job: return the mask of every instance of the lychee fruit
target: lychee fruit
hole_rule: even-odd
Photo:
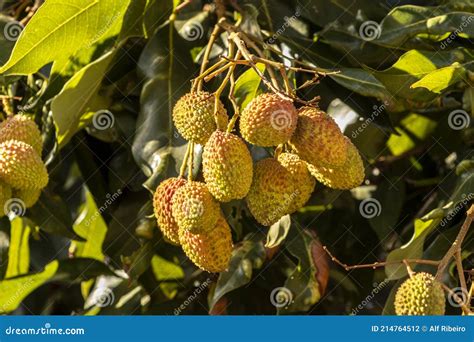
[[[178,189],[186,184],[186,180],[183,178],[174,178],[174,177],[165,180],[159,184],[154,194],[153,199],[154,213],[159,227],[165,237],[173,243],[179,245],[178,226],[172,214],[173,196]]]
[[[347,158],[347,147],[344,136],[333,118],[321,110],[313,107],[303,107],[298,110],[298,124],[295,132],[290,141],[293,148],[300,158],[313,165],[340,166],[344,164]]]
[[[251,186],[253,174],[253,167],[252,158],[246,145],[242,139],[236,135],[218,130],[216,130],[211,136],[204,149],[203,156],[203,175],[208,188],[212,195],[220,202],[228,202],[232,200],[245,198]]]
[[[327,186],[334,189],[347,190],[360,186],[363,182],[365,177],[365,171],[363,162],[357,149],[348,138],[345,138],[345,142],[347,146],[347,161],[341,166],[337,167],[323,166],[319,166],[308,164],[308,168],[310,172],[318,181]]]
[[[0,143],[10,140],[15,140],[24,142],[32,146],[37,153],[41,156],[42,148],[42,140],[41,133],[38,127],[34,121],[28,117],[24,115],[16,115],[7,118],[6,120],[0,123]]]
[[[49,179],[47,171],[45,166],[37,152],[29,144],[15,140],[9,140],[4,142],[0,143],[0,178],[14,188],[21,189],[43,189],[47,184]]]
[[[316,182],[315,178],[310,173],[306,162],[300,159],[296,154],[288,153],[282,153],[278,156],[278,160],[283,167],[291,173],[291,179],[295,189],[295,196],[289,210],[290,214],[295,212],[304,206],[310,198],[315,188]]]
[[[195,234],[185,229],[179,229],[179,236],[182,247],[185,253],[194,264],[203,270],[212,273],[224,272],[228,267],[229,262],[231,257],[233,248],[231,230],[228,224],[223,216],[219,216],[218,220],[213,228],[204,232]]]
[[[443,289],[441,285],[430,273],[420,272],[403,282],[396,292],[395,301],[395,310],[397,315],[444,315],[445,311],[445,297]]]
[[[228,118],[226,110],[220,100],[218,101],[217,118],[217,125],[216,122],[216,116],[214,115],[215,99],[215,95],[203,91],[201,92],[194,92],[186,94],[178,100],[173,109],[173,120],[176,127],[179,132],[185,139],[201,145],[205,145],[211,135],[217,128],[221,129],[225,129],[228,123]]]
[[[203,182],[191,181],[178,189],[173,197],[172,211],[179,228],[195,233],[200,233],[210,230],[215,226],[220,214],[220,205],[213,197]]]
[[[266,147],[275,146],[289,141],[296,129],[298,118],[297,111],[291,100],[285,99],[276,94],[265,93],[258,96],[251,101],[242,112],[240,119],[240,131],[243,138],[250,143],[259,146]]]
[[[274,158],[267,158],[259,161],[255,164],[253,181],[249,192],[246,198],[247,205],[251,213],[258,222],[265,226],[270,226],[275,223],[283,216],[289,213],[294,200],[297,196],[295,187],[293,183],[291,173]]]

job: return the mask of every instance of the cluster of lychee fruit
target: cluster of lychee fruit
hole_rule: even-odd
[[[9,201],[14,200],[17,207],[19,204],[22,208],[13,208],[20,211],[33,206],[39,199],[42,189],[47,185],[49,178],[46,168],[41,158],[42,148],[42,142],[41,133],[38,127],[33,120],[24,115],[16,115],[7,117],[4,121],[0,123],[0,217],[7,215],[10,210],[8,205]]]
[[[291,100],[282,94],[265,93],[256,97],[245,107],[240,116],[240,136],[233,132],[233,119],[230,125],[225,107],[215,95],[204,91],[188,93],[178,100],[173,110],[173,120],[176,128],[186,140],[204,146],[202,161],[203,181],[187,180],[181,177],[167,179],[157,187],[154,197],[154,207],[159,227],[167,238],[174,243],[180,244],[187,255],[198,267],[209,272],[220,272],[226,270],[232,251],[232,241],[230,227],[222,215],[219,203],[245,199],[250,212],[261,225],[270,226],[278,221],[281,217],[295,212],[304,206],[314,191],[316,180],[334,189],[350,189],[358,186],[364,181],[364,167],[357,148],[343,134],[333,119],[321,109],[307,106],[297,109]],[[247,143],[263,147],[276,147],[274,156],[260,160],[254,164]]]

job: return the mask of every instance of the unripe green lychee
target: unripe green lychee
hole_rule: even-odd
[[[6,215],[8,211],[6,207],[7,201],[11,199],[12,195],[12,191],[11,187],[7,184],[1,181],[0,182],[0,217],[2,217]]]
[[[218,128],[225,129],[228,123],[228,118],[227,113],[223,105],[219,99],[217,112],[218,124],[217,126],[214,112],[215,102],[215,98],[214,94],[202,91],[198,92],[188,93],[179,99],[173,110],[173,118],[175,126],[181,135],[187,140],[203,145],[205,144],[213,132]]]
[[[20,200],[24,203],[25,207],[26,208],[30,208],[34,206],[36,204],[40,197],[42,190],[40,189],[13,189],[13,192],[12,197]]]
[[[179,229],[179,237],[183,250],[192,262],[201,269],[211,273],[223,272],[227,269],[231,256],[233,247],[231,231],[229,226],[224,217],[220,215],[216,224],[212,229],[201,233],[194,234],[184,229]]]
[[[352,189],[359,186],[363,183],[365,176],[365,172],[363,162],[357,149],[348,138],[345,138],[347,146],[347,161],[341,166],[337,167],[319,166],[308,164],[308,168],[310,172],[318,181],[327,186],[334,189],[339,189],[343,190]]]
[[[211,136],[204,149],[203,156],[203,174],[208,188],[212,195],[220,202],[227,202],[236,199],[241,199],[246,196],[251,186],[253,173],[253,167],[252,158],[246,145],[241,138],[233,134],[217,130]]]
[[[154,213],[159,227],[165,237],[175,244],[179,245],[178,226],[173,216],[172,212],[173,196],[178,189],[186,184],[186,180],[182,178],[169,178],[160,183],[155,192],[153,198]]]
[[[10,140],[15,140],[24,142],[32,146],[37,153],[41,156],[42,148],[42,140],[41,133],[38,127],[34,121],[26,116],[22,115],[16,115],[7,118],[6,120],[0,123],[0,143]]]
[[[398,289],[395,298],[395,310],[397,315],[444,315],[445,311],[445,297],[443,289],[440,283],[430,274],[424,272],[420,272],[403,282],[401,286]]]
[[[290,143],[300,158],[313,165],[323,165],[340,166],[345,163],[347,156],[347,148],[344,136],[333,118],[321,110],[313,107],[303,107],[298,110],[298,125]]]
[[[21,189],[42,189],[47,185],[49,177],[45,166],[37,152],[30,145],[20,141],[14,140],[10,140],[0,144],[0,178],[14,188]]]
[[[296,109],[291,101],[283,98],[275,94],[266,93],[258,96],[251,101],[242,112],[240,120],[240,131],[244,139],[252,144],[265,147],[275,146],[289,141],[296,129],[298,117]]]
[[[254,170],[254,175],[252,185],[246,199],[248,207],[251,213],[258,222],[265,226],[270,226],[275,223],[283,216],[289,213],[290,208],[296,196],[296,190],[294,186],[290,172],[284,167],[274,158],[267,158],[256,163]]]
[[[215,226],[220,214],[220,205],[213,197],[203,182],[192,181],[177,190],[173,198],[172,211],[179,228],[187,230],[193,233],[199,233],[211,230]]]
[[[307,163],[299,158],[296,154],[287,153],[283,153],[278,156],[278,160],[282,166],[286,168],[290,172],[292,181],[295,188],[295,197],[289,209],[290,214],[295,212],[304,206],[310,198],[315,188],[316,181],[309,172]]]

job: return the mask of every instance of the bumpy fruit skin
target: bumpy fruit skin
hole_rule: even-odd
[[[333,118],[324,112],[314,107],[303,107],[298,110],[298,124],[295,132],[290,142],[296,153],[304,160],[310,164],[319,166],[323,165],[340,166],[344,164],[347,158],[347,147],[345,141],[345,137],[336,123]]]
[[[173,198],[172,211],[179,228],[195,233],[199,233],[211,230],[215,225],[220,215],[220,207],[218,202],[213,197],[203,182],[192,181],[177,190]]]
[[[0,178],[14,188],[21,189],[42,189],[47,185],[49,178],[46,168],[37,152],[30,145],[20,141],[14,140],[10,140],[0,144]]]
[[[6,210],[5,206],[7,202],[12,196],[12,191],[11,187],[7,184],[3,182],[0,181],[0,217],[2,217],[6,215],[8,210]]]
[[[348,138],[346,138],[347,150],[347,160],[341,167],[317,166],[308,164],[308,168],[310,172],[318,181],[327,186],[334,189],[346,190],[355,188],[361,185],[365,178],[365,171],[363,162],[357,149]]]
[[[228,202],[235,199],[241,199],[246,196],[251,186],[253,174],[253,162],[249,151],[243,140],[239,137],[233,134],[217,130],[211,136],[204,149],[203,156],[203,175],[208,188],[212,195],[220,202]]]
[[[295,212],[304,206],[310,198],[314,190],[316,183],[316,181],[310,173],[306,162],[300,159],[297,155],[289,153],[283,153],[278,156],[278,160],[283,167],[291,173],[291,178],[295,188],[295,197],[289,209],[290,214]]]
[[[275,94],[264,93],[258,96],[249,103],[243,111],[240,120],[240,131],[243,138],[250,143],[256,145],[266,147],[275,146],[289,141],[296,129],[298,118],[297,111],[293,104],[290,100],[284,99]]]
[[[246,199],[248,207],[251,213],[258,222],[265,226],[270,226],[275,223],[283,216],[289,213],[290,208],[296,196],[296,190],[293,184],[290,172],[284,167],[274,158],[267,158],[256,163],[254,170],[254,175],[252,185]]]
[[[185,253],[194,264],[203,270],[212,273],[224,272],[228,266],[232,252],[233,247],[230,227],[226,221],[221,215],[219,218],[215,226],[211,230],[198,234],[194,234],[184,229],[179,229],[179,236],[182,247]]]
[[[159,227],[165,237],[169,239],[173,243],[179,245],[178,226],[172,214],[173,196],[177,190],[186,184],[186,180],[182,178],[169,178],[160,183],[155,192],[153,198],[154,213]]]
[[[217,116],[218,118],[218,127],[217,127],[214,114],[215,96],[207,92],[196,92],[194,93],[188,93],[179,99],[173,110],[173,118],[175,126],[181,135],[187,140],[203,145],[207,142],[212,133],[218,128],[225,129],[228,123],[228,118],[227,113],[223,105],[219,99]]]
[[[445,298],[442,286],[431,274],[421,272],[406,280],[398,289],[395,298],[395,310],[397,315],[444,315],[445,311]]]
[[[30,208],[34,206],[36,204],[40,197],[42,190],[40,189],[25,189],[21,190],[13,189],[13,192],[12,197],[15,198],[20,199],[24,204],[26,208]]]
[[[34,121],[27,117],[23,115],[16,115],[8,118],[0,124],[0,143],[10,140],[15,140],[24,142],[32,146],[37,153],[41,156],[42,148],[42,142],[41,133],[38,127]]]

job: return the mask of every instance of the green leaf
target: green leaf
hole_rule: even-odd
[[[91,121],[94,114],[99,111],[108,108],[110,104],[110,99],[100,96],[98,92],[104,77],[118,49],[114,49],[97,60],[83,68],[70,79],[64,86],[61,92],[52,101],[51,108],[56,126],[57,130],[57,139],[60,147],[66,144],[78,130],[82,128]],[[113,120],[113,115],[108,119]],[[104,113],[104,117],[110,114]]]
[[[317,241],[314,233],[308,230],[298,230],[294,229],[291,242],[287,244],[287,249],[292,255],[298,259],[298,263],[286,281],[283,289],[282,295],[286,296],[281,302],[275,297],[271,298],[278,304],[278,314],[290,314],[300,312],[307,311],[321,299],[321,290],[317,279],[318,269],[315,261],[320,256],[314,255],[315,247]],[[278,293],[273,293],[274,296],[278,296]]]
[[[273,248],[278,246],[284,242],[288,234],[291,227],[291,215],[285,215],[277,222],[270,227],[267,234],[267,238],[265,246],[267,248]]]
[[[167,297],[167,298],[171,299],[175,297],[178,291],[178,284],[174,281],[183,279],[185,275],[183,270],[178,263],[171,262],[155,254],[151,260],[151,267],[156,279],[160,284],[160,288]]]
[[[397,7],[388,14],[380,24],[380,37],[373,41],[379,44],[399,47],[411,38],[423,33],[435,36],[441,36],[448,32],[454,32],[461,29],[463,36],[471,38],[474,37],[474,27],[467,19],[473,15],[468,12],[448,12],[449,9],[441,7],[426,7],[407,5]]]
[[[49,0],[40,7],[20,36],[7,63],[0,68],[0,73],[23,75],[34,73],[47,64],[54,61],[66,59],[80,49],[91,45],[102,37],[114,23],[122,18],[130,0]]]
[[[241,109],[245,108],[250,101],[257,96],[261,82],[261,79],[258,75],[254,69],[250,68],[241,75],[237,80],[235,84],[234,96]],[[261,63],[257,63],[257,68],[263,73],[265,70],[265,65]]]
[[[426,117],[416,114],[410,114],[400,122],[400,125],[396,129],[399,135],[391,134],[386,144],[394,156],[399,156],[417,146],[418,142],[425,140],[431,135],[436,127],[437,122]]]
[[[387,99],[391,97],[389,92],[384,85],[375,77],[371,73],[366,71],[367,70],[352,68],[341,68],[339,73],[329,76],[333,79],[338,83],[347,88],[355,92],[364,96],[370,96],[375,97],[382,100]]]
[[[430,73],[425,76],[420,80],[411,85],[411,88],[417,88],[422,87],[427,89],[435,93],[439,94],[447,88],[452,85],[457,83],[462,80],[466,75],[466,70],[457,62],[449,66],[444,68],[438,69]]]
[[[58,281],[68,282],[69,284],[73,284],[101,275],[115,275],[105,264],[95,260],[84,258],[77,258],[60,261],[55,260],[45,266],[42,272],[29,274],[0,281],[0,312],[7,313],[16,309],[26,297],[36,289],[42,285],[49,282]]]
[[[208,300],[209,306],[210,311],[218,301],[228,293],[241,287],[249,283],[252,277],[253,269],[260,269],[266,257],[265,249],[262,242],[262,236],[258,234],[248,235],[233,251],[231,260],[227,271],[220,273],[220,274],[215,287],[209,294]]]
[[[21,26],[13,18],[0,14],[0,32],[3,34],[0,34],[0,65],[3,65],[8,59],[14,46],[14,39],[21,29]],[[7,35],[2,33],[10,31],[11,37],[10,39],[7,39]]]
[[[392,263],[385,266],[385,271],[388,279],[393,280],[401,278],[408,274],[406,267],[401,261],[405,259],[418,259],[422,257],[423,253],[423,246],[426,238],[440,222],[442,218],[436,217],[428,220],[416,219],[414,223],[414,234],[409,242],[401,247],[390,252],[385,261]],[[400,261],[399,263],[395,261]]]
[[[86,241],[82,242],[75,241],[72,243],[75,256],[95,259],[100,261],[104,261],[104,255],[102,249],[102,245],[107,232],[107,226],[102,217],[102,215],[97,206],[91,193],[87,189],[86,194],[86,201],[73,227],[75,231],[79,236],[83,237]]]
[[[29,269],[30,259],[29,239],[31,231],[31,227],[21,218],[17,217],[11,222],[10,239],[10,245],[8,255],[8,265],[5,278],[10,278],[27,273]]]

